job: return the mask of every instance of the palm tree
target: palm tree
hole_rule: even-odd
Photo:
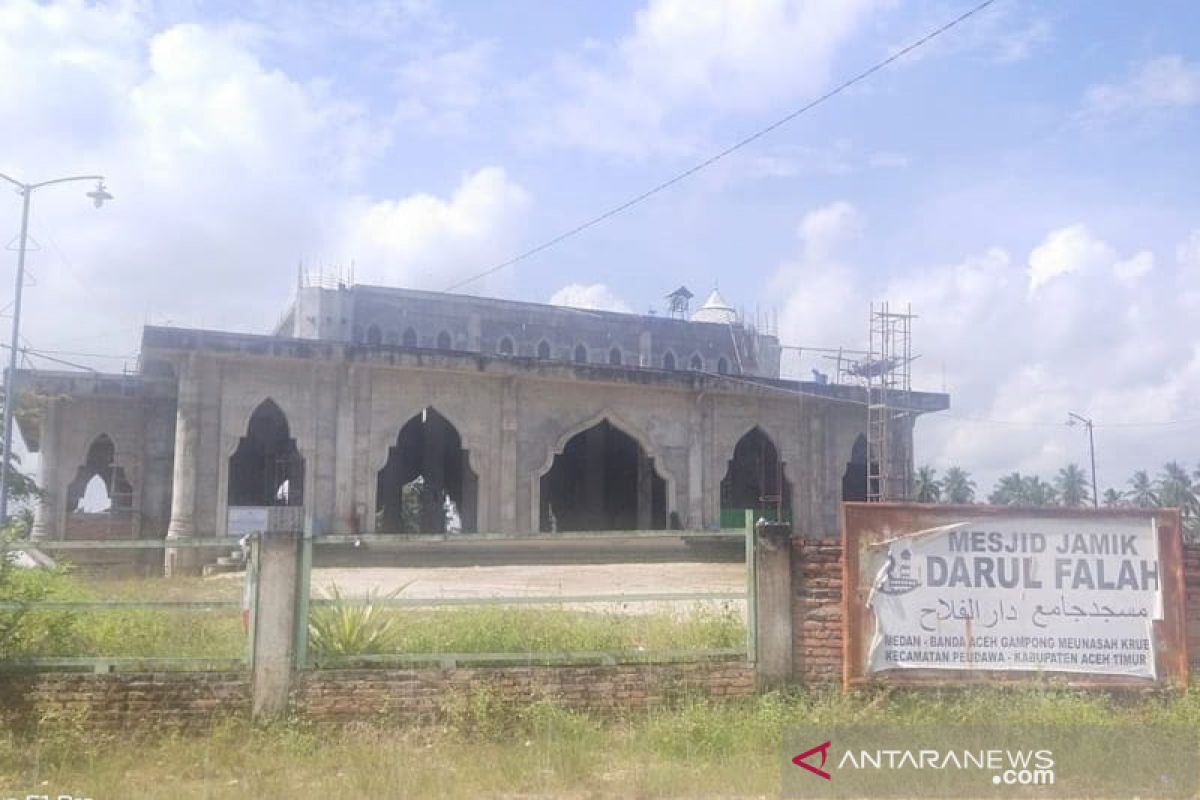
[[[1025,480],[1018,472],[1014,472],[1001,478],[988,498],[989,503],[997,505],[1017,505],[1024,504]]]
[[[1146,470],[1137,470],[1128,482],[1131,488],[1127,494],[1127,498],[1130,506],[1142,509],[1153,508],[1160,505],[1158,496],[1155,491],[1154,486]]]
[[[970,504],[975,502],[975,492],[976,484],[970,477],[969,473],[957,466],[949,467],[942,481],[943,499],[946,503],[959,504]]]
[[[1109,487],[1105,491],[1102,497],[1102,503],[1107,508],[1116,508],[1123,507],[1125,503],[1125,497],[1122,492]]]
[[[1051,506],[1058,505],[1059,501],[1058,493],[1054,486],[1044,481],[1038,476],[1031,476],[1023,479],[1024,503],[1031,506]]]
[[[942,487],[936,476],[936,470],[927,465],[919,468],[915,476],[914,496],[917,503],[938,503],[941,497]]]
[[[1088,487],[1089,480],[1086,474],[1077,464],[1072,463],[1060,469],[1054,481],[1054,486],[1064,506],[1075,508],[1082,506],[1091,499]]]
[[[1185,530],[1192,531],[1200,520],[1200,498],[1197,494],[1198,487],[1194,484],[1188,471],[1177,462],[1171,461],[1164,465],[1156,481],[1156,488],[1161,507],[1180,509]]]

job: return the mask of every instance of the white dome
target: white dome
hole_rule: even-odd
[[[714,289],[705,302],[703,306],[691,316],[691,321],[727,324],[737,323],[737,313],[721,296],[718,290]]]

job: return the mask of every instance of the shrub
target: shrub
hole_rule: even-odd
[[[369,592],[365,603],[353,603],[344,598],[337,586],[333,584],[327,595],[334,603],[312,607],[309,618],[309,646],[313,654],[319,656],[345,656],[379,654],[395,650],[398,639],[397,618],[385,607],[378,605],[379,598],[389,600],[397,596],[404,586],[382,596],[374,589]]]
[[[26,608],[0,609],[0,659],[38,655],[53,655],[68,651],[76,635],[77,616],[71,611],[32,611]],[[32,603],[54,599],[64,599],[70,595],[70,585],[65,569],[26,569],[17,567],[9,556],[7,546],[11,544],[13,537],[6,535],[0,543],[0,602]]]

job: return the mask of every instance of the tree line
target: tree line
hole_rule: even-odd
[[[1200,533],[1200,467],[1192,472],[1175,460],[1167,463],[1153,476],[1146,470],[1135,471],[1121,488],[1107,488],[1100,494],[1099,505],[1108,508],[1180,508],[1185,529],[1192,534]],[[1013,472],[1000,478],[986,497],[986,502],[997,505],[1032,506],[1085,507],[1093,504],[1090,476],[1078,464],[1070,463],[1063,467],[1050,479]],[[933,503],[971,504],[977,502],[977,487],[969,472],[957,466],[949,467],[942,476],[930,465],[918,467],[914,476],[913,497],[916,502]]]

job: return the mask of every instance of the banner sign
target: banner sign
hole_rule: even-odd
[[[846,683],[869,679],[936,684],[956,672],[975,682],[994,673],[1067,673],[1099,686],[1186,681],[1187,659],[1183,620],[1182,549],[1177,511],[1110,511],[929,506],[911,504],[847,503],[844,507],[846,587]]]
[[[1152,622],[1163,619],[1162,584],[1154,519],[1042,519],[1017,517],[950,524],[882,541],[869,548],[878,563],[868,603],[877,623],[868,656],[868,671],[914,668],[1065,671],[1156,678]]]

